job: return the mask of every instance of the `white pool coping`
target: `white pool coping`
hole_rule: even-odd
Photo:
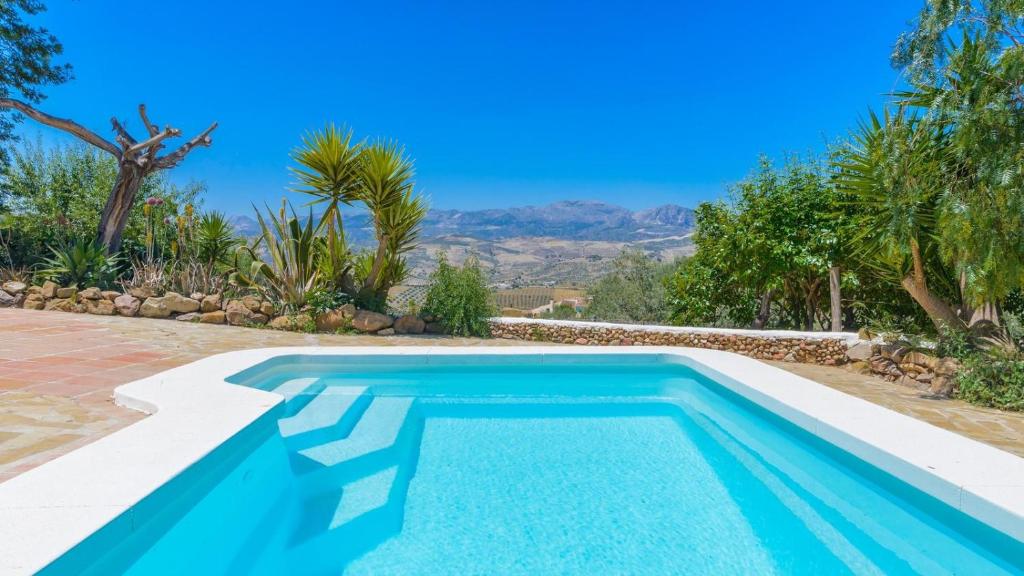
[[[528,346],[492,348],[435,346],[431,347],[307,347],[258,349],[219,354],[118,387],[115,391],[115,402],[153,415],[121,430],[0,484],[0,574],[30,574],[38,571],[199,460],[284,400],[276,394],[227,383],[225,378],[273,357],[288,355],[364,356],[369,355],[423,356],[425,363],[438,356],[535,355],[542,364],[547,357],[607,355],[671,355],[749,400],[988,525],[1024,543],[1024,459],[746,357],[723,351],[670,347],[621,348]]]

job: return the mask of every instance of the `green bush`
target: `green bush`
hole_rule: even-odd
[[[1018,354],[995,357],[991,354],[977,353],[967,358],[963,368],[957,376],[957,397],[973,404],[1007,410],[1024,411],[1024,359]]]
[[[477,259],[473,257],[466,260],[462,267],[452,266],[443,255],[439,255],[436,270],[431,274],[423,312],[438,318],[449,333],[459,336],[474,336],[485,337],[490,335],[488,320],[496,311],[484,274]]]

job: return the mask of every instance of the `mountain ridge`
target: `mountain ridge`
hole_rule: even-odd
[[[693,210],[679,205],[668,204],[635,211],[616,205],[598,201],[576,200],[564,200],[545,205],[533,205],[475,210],[431,209],[422,223],[422,237],[429,238],[455,236],[491,240],[537,237],[591,241],[627,242],[683,236],[691,232],[695,224]],[[372,225],[366,212],[351,212],[344,215],[347,236],[356,245],[373,242]],[[251,216],[237,215],[230,218],[238,233],[251,236],[259,233],[257,222]]]

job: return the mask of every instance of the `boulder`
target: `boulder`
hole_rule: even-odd
[[[207,324],[224,324],[226,320],[226,315],[224,311],[218,309],[200,314],[199,322]]]
[[[79,311],[76,303],[70,299],[64,298],[56,298],[48,301],[45,305],[44,310],[50,310],[66,312],[77,312]]]
[[[880,352],[882,357],[889,359],[896,363],[900,363],[905,355],[910,352],[909,346],[901,342],[897,342],[895,343],[887,344],[880,346]]]
[[[273,316],[275,311],[272,303],[268,301],[263,301],[260,306],[259,312],[269,317]]]
[[[192,292],[189,297],[194,300],[198,301],[202,301],[205,297],[206,296],[204,293],[200,292],[196,291],[198,292]]]
[[[161,298],[169,311],[173,313],[186,313],[195,312],[200,309],[200,302],[196,300],[186,297],[174,292],[168,292]]]
[[[240,300],[231,300],[227,302],[225,310],[225,317],[228,324],[240,326],[249,323],[255,313],[251,310]]]
[[[188,312],[190,313],[179,314],[175,319],[175,320],[183,322],[199,322],[201,315],[199,312]]]
[[[74,299],[78,293],[77,287],[64,287],[56,289],[56,297],[63,299]]]
[[[141,300],[154,297],[156,296],[156,291],[152,287],[148,286],[136,286],[128,289],[129,294]]]
[[[29,294],[23,303],[22,307],[25,309],[40,310],[44,309],[45,305],[45,301],[41,294]]]
[[[20,294],[26,291],[27,286],[24,282],[16,281],[10,281],[4,282],[0,288],[4,291],[13,296]]]
[[[961,367],[960,362],[953,358],[943,358],[937,361],[933,369],[936,374],[943,376],[953,376]]]
[[[391,327],[393,324],[393,319],[387,315],[375,312],[364,310],[357,310],[352,320],[352,327],[361,332],[372,333]]]
[[[109,291],[102,291],[102,297],[112,302],[122,294],[117,291],[107,290]]]
[[[933,378],[928,389],[930,393],[936,396],[948,397],[952,394],[955,384],[955,379],[948,376],[939,375]]]
[[[395,320],[393,327],[396,333],[401,334],[423,334],[425,327],[425,321],[414,315],[403,315]]]
[[[871,342],[862,340],[847,349],[846,354],[847,358],[852,361],[866,361],[870,359],[872,355],[872,346]]]
[[[377,330],[376,335],[381,336],[391,336],[395,335],[395,330],[392,328],[384,328],[386,329]]]
[[[905,355],[902,362],[905,364],[914,364],[929,370],[934,370],[939,362],[939,359],[933,356],[917,351],[912,351]]]
[[[139,314],[144,317],[155,318],[166,318],[170,316],[171,312],[163,298],[149,297],[141,305],[139,309]]]
[[[847,364],[845,368],[849,371],[860,374],[871,374],[872,371],[871,366],[866,360],[857,360]]]
[[[59,285],[54,282],[50,281],[45,281],[41,288],[41,293],[44,298],[48,299],[55,298],[58,290],[60,288]]]
[[[253,312],[259,312],[262,303],[261,299],[255,296],[251,295],[247,295],[242,298],[240,302],[248,309]]]
[[[342,315],[342,317],[349,320],[353,319],[357,311],[357,309],[355,305],[351,303],[347,303],[336,310]]]
[[[30,286],[26,291],[26,294],[35,294],[41,296],[42,296],[42,287],[40,286],[32,285],[34,286]]]
[[[277,330],[302,331],[313,324],[313,318],[308,314],[291,315],[279,316],[270,320],[269,327]]]
[[[129,293],[115,297],[114,304],[120,315],[128,317],[135,317],[139,312],[141,303],[139,299]]]
[[[97,315],[113,315],[117,312],[114,303],[104,298],[99,299],[87,299],[83,301],[87,313]]]
[[[12,307],[16,305],[16,300],[15,296],[10,294],[4,290],[0,290],[0,307]]]
[[[249,323],[252,324],[262,325],[267,323],[269,321],[269,317],[261,313],[253,313],[249,319]]]
[[[343,313],[341,309],[335,309],[317,315],[315,319],[316,329],[323,332],[335,332],[340,329],[350,325],[350,319]]]
[[[204,297],[201,302],[200,311],[206,313],[216,311],[221,309],[221,294],[212,294]]]
[[[97,287],[88,287],[80,292],[79,295],[81,298],[89,300],[98,300],[103,299],[103,295],[101,290]]]

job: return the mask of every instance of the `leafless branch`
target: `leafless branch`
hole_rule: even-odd
[[[135,144],[136,144],[136,140],[132,137],[118,120],[114,117],[111,117],[111,122],[116,135],[115,139],[122,148],[126,150]]]
[[[198,146],[209,146],[213,143],[209,135],[217,128],[218,122],[213,122],[207,129],[185,143],[176,150],[168,154],[157,159],[155,164],[156,168],[161,169],[173,167],[183,160],[188,153],[194,148]]]
[[[129,148],[125,150],[125,155],[131,157],[148,148],[152,147],[159,146],[162,141],[170,137],[180,136],[181,130],[167,126],[164,130],[144,141],[133,145]]]
[[[72,120],[59,118],[49,115],[38,110],[21,101],[9,98],[0,98],[0,108],[12,108],[18,110],[27,116],[41,123],[69,133],[92,145],[104,150],[118,158],[121,156],[121,150],[113,143],[103,138]]]
[[[150,121],[148,117],[146,112],[146,108],[145,104],[140,104],[138,108],[140,117],[142,121],[150,136],[156,136],[159,132],[158,127]]]

